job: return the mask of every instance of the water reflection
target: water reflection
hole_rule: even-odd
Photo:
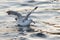
[[[41,38],[46,38],[47,36],[45,34],[41,33],[37,33],[29,35],[34,38],[36,37]]]

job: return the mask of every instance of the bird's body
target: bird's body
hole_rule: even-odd
[[[24,16],[23,18],[17,20],[17,24],[21,26],[27,26],[31,24],[32,20],[33,19],[30,19],[24,20]]]

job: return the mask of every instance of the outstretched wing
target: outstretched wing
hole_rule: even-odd
[[[18,17],[22,17],[23,16],[19,13],[15,11],[8,11],[5,13],[8,13],[8,15],[14,15]]]
[[[35,10],[39,7],[35,7],[31,12],[30,11],[28,15],[27,13],[27,17],[26,15],[25,20],[28,19],[29,15]]]

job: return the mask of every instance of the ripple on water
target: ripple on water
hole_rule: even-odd
[[[29,35],[34,38],[36,37],[41,38],[46,38],[47,36],[45,34],[41,33],[37,33]]]
[[[56,36],[57,37],[52,37],[47,40],[60,40],[60,37]]]
[[[30,40],[28,38],[20,37],[20,40]]]
[[[13,6],[17,6],[22,4],[18,2],[3,2],[5,3],[1,3],[0,5],[3,5],[4,7],[4,5],[9,7]]]
[[[0,9],[9,8],[9,6],[0,6]]]

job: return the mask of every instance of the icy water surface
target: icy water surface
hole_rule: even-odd
[[[60,31],[59,27],[60,29],[60,9],[59,11],[60,6],[60,2],[52,2],[49,0],[50,1],[46,0],[41,1],[37,0],[33,1],[29,0],[30,1],[26,0],[0,0],[0,40],[60,40],[60,36],[58,35],[51,34],[53,35],[49,34],[51,33],[46,34],[48,33],[46,32],[59,33]],[[20,35],[21,31],[19,31],[19,27],[16,26],[16,21],[13,19],[16,17],[12,17],[8,16],[6,12],[9,10],[13,10],[19,12],[23,15],[25,15],[31,11],[34,7],[35,7],[38,6],[38,9],[33,12],[30,16],[29,18],[33,19],[36,23],[34,25],[32,22],[31,27],[33,29],[37,31],[33,32],[25,32],[25,34],[21,34]],[[39,32],[42,32],[38,30],[42,30],[43,32],[44,33],[40,35]],[[27,11],[26,12],[26,10],[27,10]],[[32,25],[33,25],[33,26],[32,27]],[[42,35],[44,36],[41,36]]]

